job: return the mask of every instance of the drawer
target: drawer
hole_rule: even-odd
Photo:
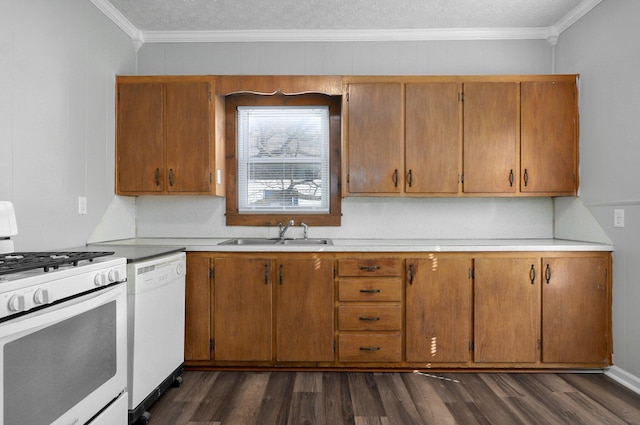
[[[401,333],[363,333],[339,333],[338,360],[342,362],[397,362],[402,360],[401,351]]]
[[[338,259],[338,276],[352,276],[356,277],[365,276],[402,276],[402,260],[398,258],[381,258],[377,259]]]
[[[378,278],[372,279],[354,278],[342,279],[338,281],[338,297],[340,301],[402,301],[402,283],[401,278]]]
[[[379,305],[373,304],[359,305],[340,305],[338,308],[338,330],[364,330],[381,331],[402,330],[402,313],[400,305]]]

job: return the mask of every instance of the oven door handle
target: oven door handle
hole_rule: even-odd
[[[40,329],[65,320],[108,303],[118,298],[118,296],[124,296],[123,300],[126,302],[126,284],[120,283],[101,290],[80,296],[45,308],[32,313],[28,313],[15,319],[0,324],[0,340],[7,338],[17,339],[24,335],[31,333]]]

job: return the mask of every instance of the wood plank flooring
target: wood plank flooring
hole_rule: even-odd
[[[322,372],[186,371],[184,375],[184,384],[179,388],[170,388],[151,409],[150,425],[435,425],[473,424],[508,425],[526,424],[563,425],[640,424],[640,396],[622,386],[603,374],[539,373],[437,373],[430,374],[404,373]]]

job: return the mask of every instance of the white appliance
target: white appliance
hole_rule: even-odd
[[[180,385],[184,361],[185,289],[186,254],[180,252],[127,264],[128,282],[128,341],[129,345],[128,355],[129,367],[128,380],[129,402],[129,423],[147,424],[151,415],[147,410],[162,394],[171,385]]]
[[[18,233],[13,207],[9,202],[0,202],[0,238],[1,243],[0,267],[0,423],[8,425],[66,425],[71,424],[116,425],[113,419],[126,417],[126,402],[127,351],[126,259],[112,257],[110,252],[13,252],[13,244],[10,237]]]

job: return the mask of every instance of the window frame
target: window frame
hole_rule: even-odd
[[[250,94],[245,93],[225,96],[225,142],[226,156],[225,161],[226,175],[226,225],[258,226],[273,225],[293,220],[298,224],[302,222],[309,225],[320,226],[341,226],[341,150],[340,146],[341,134],[341,109],[342,101],[341,96],[334,96],[312,93],[290,95],[276,94],[272,95]],[[313,106],[325,105],[329,107],[329,172],[330,204],[328,213],[307,213],[296,211],[279,213],[271,212],[239,212],[238,208],[237,151],[237,106]]]

